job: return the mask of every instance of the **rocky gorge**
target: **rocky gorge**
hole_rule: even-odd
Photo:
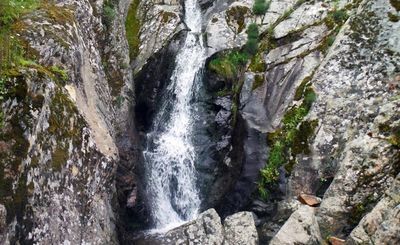
[[[202,0],[194,1],[202,18],[195,28],[186,18],[190,1],[160,0],[0,0],[0,244],[396,244],[400,242],[400,2],[396,0]],[[154,230],[154,204],[150,201],[156,191],[149,191],[148,148],[154,143],[149,135],[161,135],[179,102],[176,65],[183,49],[200,45],[203,58],[198,62],[193,85],[183,106],[190,117],[186,144],[195,157],[191,162],[196,174],[193,178],[200,202],[197,217],[167,230]],[[171,201],[173,209],[183,218],[186,210],[179,210],[181,198],[177,195]],[[180,180],[172,176],[166,189],[178,189]],[[160,111],[168,114],[161,122],[160,131],[156,131]]]

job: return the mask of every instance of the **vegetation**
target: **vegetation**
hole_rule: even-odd
[[[138,55],[140,43],[140,28],[141,26],[140,21],[137,15],[138,8],[140,1],[141,0],[133,0],[128,11],[128,12],[125,24],[126,35],[129,47],[130,58],[132,59],[136,57]]]
[[[103,24],[108,28],[110,28],[116,16],[116,13],[114,3],[110,0],[109,0],[105,2],[103,8]]]
[[[232,80],[236,78],[237,78],[239,72],[240,67],[242,67],[246,65],[248,59],[248,55],[245,53],[238,51],[232,51],[226,54],[218,56],[209,63],[209,69],[210,69],[227,80]]]
[[[268,10],[270,6],[270,1],[262,0],[255,0],[253,7],[253,13],[256,15],[264,15]]]
[[[258,45],[259,32],[257,24],[254,23],[249,25],[246,32],[248,36],[248,39],[245,46],[243,51],[232,51],[218,56],[212,60],[209,64],[209,69],[210,69],[225,79],[231,81],[236,78],[238,78],[238,75],[244,70],[245,66],[250,58],[257,53]]]
[[[249,70],[253,72],[264,72],[266,64],[265,63],[261,53],[259,51],[251,60],[251,62],[249,66]]]
[[[247,54],[252,56],[256,54],[257,53],[259,40],[258,41],[259,36],[259,32],[257,24],[253,23],[249,25],[247,30],[246,32],[248,36],[248,38],[245,47],[245,51]]]
[[[348,15],[345,9],[337,9],[335,8],[334,10],[328,13],[328,15],[325,20],[325,24],[331,29],[332,29],[338,26],[340,27],[341,26],[345,23],[349,16]]]
[[[301,105],[290,108],[283,117],[282,126],[272,133],[268,134],[268,140],[271,147],[266,166],[260,170],[261,178],[260,182],[258,184],[258,188],[261,198],[267,199],[269,195],[269,188],[277,182],[279,178],[279,169],[283,166],[287,173],[291,172],[295,163],[296,155],[301,154],[309,154],[309,141],[314,133],[314,130],[318,123],[316,120],[312,121],[303,121],[311,108],[312,104],[316,100],[316,95],[309,82],[310,78],[306,78],[305,81],[301,84],[296,92],[295,100],[302,100]]]

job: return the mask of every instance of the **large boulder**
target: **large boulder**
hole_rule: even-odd
[[[221,219],[214,209],[210,209],[200,214],[197,219],[173,229],[165,233],[157,234],[143,235],[132,242],[135,244],[142,245],[175,244],[202,244],[213,245],[254,244],[258,244],[258,237],[252,213],[248,212],[240,212],[226,218],[223,226],[221,222]]]
[[[383,198],[379,202],[373,209],[372,211],[365,216],[351,233],[347,241],[347,244],[360,244],[366,241],[370,241],[373,244],[400,244],[400,175],[398,175],[391,187],[385,194]]]
[[[224,245],[231,245],[240,244],[253,245],[258,244],[258,236],[252,212],[240,212],[227,217],[224,221],[225,237]]]
[[[272,240],[271,239],[270,245],[308,244],[321,244],[322,240],[318,225],[317,220],[315,216],[315,208],[303,205],[289,217],[289,218]]]

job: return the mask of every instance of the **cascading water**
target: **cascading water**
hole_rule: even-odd
[[[196,0],[185,0],[185,22],[190,29],[188,33],[183,47],[177,55],[175,69],[171,78],[171,83],[167,89],[167,93],[154,120],[151,131],[147,136],[147,147],[144,152],[146,177],[145,182],[151,217],[156,228],[171,228],[187,220],[193,219],[197,215],[200,204],[200,200],[196,186],[196,177],[195,166],[196,156],[191,137],[193,122],[192,107],[190,102],[196,92],[196,82],[205,60],[204,50],[201,35],[201,13]]]

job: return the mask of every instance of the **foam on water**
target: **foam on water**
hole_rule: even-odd
[[[152,132],[147,135],[148,147],[144,152],[146,176],[145,182],[151,217],[157,229],[173,228],[197,216],[200,204],[199,194],[196,185],[196,174],[195,167],[196,155],[191,140],[191,136],[193,124],[190,101],[196,91],[195,83],[204,64],[205,57],[201,33],[201,12],[196,0],[185,0],[185,22],[190,29],[187,35],[184,45],[177,55],[175,69],[171,78],[171,82],[167,89],[167,93],[172,94],[168,99],[173,99],[171,110],[167,110],[167,105],[170,101],[163,102],[155,118]]]

